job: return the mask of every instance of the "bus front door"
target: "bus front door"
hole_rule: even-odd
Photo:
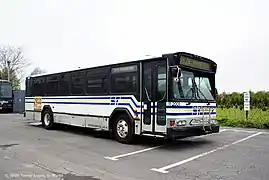
[[[143,74],[143,84],[142,89],[143,87],[142,101],[144,104],[143,116],[142,121],[142,132],[146,133],[157,134],[162,134],[166,132],[166,112],[167,90],[167,70],[166,66],[167,62],[165,58],[164,60],[160,60],[151,62],[144,62],[142,70]]]

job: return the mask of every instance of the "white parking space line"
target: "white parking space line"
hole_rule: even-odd
[[[169,144],[165,144],[163,145],[157,146],[144,149],[136,151],[135,151],[128,153],[119,155],[111,157],[105,157],[103,158],[108,159],[114,161],[116,161],[120,159],[118,158],[122,158],[124,157],[133,155],[145,152],[156,149],[166,146],[170,145]],[[215,134],[209,134],[198,136],[191,137],[189,138],[184,138],[187,140],[191,140],[201,138],[207,136],[213,135],[217,135],[217,133],[213,133]],[[227,129],[221,129],[220,132],[228,131],[227,130]]]
[[[189,158],[178,162],[176,163],[171,164],[161,168],[153,168],[150,170],[155,171],[161,173],[169,173],[169,171],[167,171],[167,170],[172,168],[189,162],[197,159],[202,157],[213,153],[220,150],[224,149],[228,147],[239,143],[247,140],[254,137],[259,135],[263,133],[264,132],[259,132],[257,133],[256,133],[246,137],[246,138],[241,139],[230,144],[225,145],[212,150]]]
[[[257,130],[256,131],[254,130],[246,130],[242,129],[228,128],[227,130],[233,131],[236,132],[250,133],[264,132],[262,133],[265,134],[269,134],[268,132],[265,132]]]
[[[259,131],[248,130],[238,129],[232,128],[228,128],[228,130],[237,132],[250,133],[255,133]]]
[[[157,146],[153,147],[140,150],[124,154],[111,157],[104,157],[107,159],[111,160],[116,161],[120,158],[133,155],[136,154],[142,153],[148,151],[153,150],[164,146],[166,145],[159,145],[161,146]]]

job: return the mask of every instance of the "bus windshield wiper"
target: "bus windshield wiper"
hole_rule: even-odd
[[[186,98],[187,96],[188,95],[190,91],[192,91],[192,95],[191,99],[189,99],[188,103],[185,105],[190,105],[192,100],[196,95],[195,91],[196,87],[196,85],[195,87],[193,83],[192,86],[188,92],[187,91]],[[196,99],[197,99],[197,98],[196,97]]]
[[[200,92],[206,101],[208,106],[209,104],[210,106],[210,104],[209,100],[205,97],[204,93],[198,88],[196,83],[194,82],[195,89],[199,90],[197,91],[197,94],[199,98],[199,94],[198,91]]]

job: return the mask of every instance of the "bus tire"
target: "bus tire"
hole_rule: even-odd
[[[117,116],[116,117],[113,124],[113,133],[115,138],[118,142],[126,144],[130,144],[133,140],[133,128],[132,121],[128,115],[126,114],[121,114]]]
[[[44,128],[48,130],[53,129],[54,126],[53,113],[50,109],[45,109],[43,113],[42,114],[42,124]]]

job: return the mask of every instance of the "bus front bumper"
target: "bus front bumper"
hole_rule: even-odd
[[[209,126],[199,126],[191,127],[173,128],[167,128],[167,138],[170,139],[177,139],[189,137],[194,136],[205,135],[207,134],[218,133],[220,129],[220,126],[218,125],[213,125]]]

